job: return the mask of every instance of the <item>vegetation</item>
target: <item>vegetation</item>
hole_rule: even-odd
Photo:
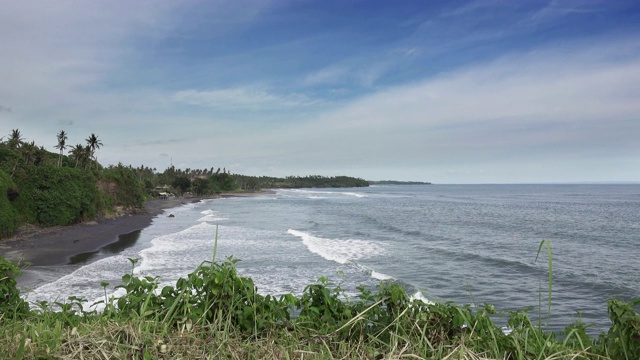
[[[9,176],[4,170],[0,169],[0,214],[3,214],[0,217],[0,237],[12,234],[16,229],[19,223],[18,213],[11,203],[11,199],[13,199],[16,192],[17,191],[15,185]]]
[[[67,302],[41,303],[32,311],[19,296],[14,277],[20,270],[0,257],[0,334],[0,347],[8,358],[25,359],[45,358],[84,359],[121,358],[152,359],[246,358],[301,359],[353,358],[368,359],[396,358],[439,359],[640,359],[640,315],[637,310],[640,298],[628,303],[612,300],[607,304],[613,326],[594,340],[587,335],[585,325],[579,321],[568,326],[563,334],[548,332],[532,322],[525,311],[507,313],[509,331],[504,331],[490,319],[500,314],[489,304],[474,308],[468,305],[458,306],[448,303],[426,304],[419,300],[411,300],[402,287],[392,282],[381,282],[376,290],[361,287],[357,298],[347,298],[340,287],[331,284],[324,278],[306,287],[300,297],[289,294],[278,297],[259,294],[253,280],[238,275],[232,257],[221,263],[205,261],[192,273],[178,280],[174,286],[159,287],[159,279],[149,276],[137,279],[132,272],[123,276],[119,287],[126,293],[119,298],[106,297],[107,282],[100,283],[105,289],[105,299],[100,301],[101,311],[89,306],[84,298],[70,297]]]
[[[383,181],[370,181],[368,182],[372,185],[431,185],[431,182],[407,181],[386,180],[381,180]]]
[[[19,129],[14,129],[6,137],[6,141],[0,140],[0,209],[3,215],[0,221],[0,237],[11,236],[20,225],[31,224],[41,226],[68,225],[113,213],[134,212],[142,208],[146,199],[164,194],[210,196],[224,192],[243,191],[255,191],[268,188],[359,187],[370,185],[366,180],[346,176],[326,177],[317,175],[304,177],[290,176],[285,178],[248,176],[231,173],[225,169],[178,169],[172,166],[160,173],[154,168],[142,166],[136,168],[120,164],[104,168],[97,162],[97,152],[103,145],[101,139],[93,132],[85,140],[85,146],[79,143],[74,146],[66,145],[70,135],[62,129],[56,135],[58,153],[52,153],[32,142],[27,143]],[[67,155],[63,154],[65,149],[69,150]]]
[[[42,147],[37,147],[34,142],[26,143],[19,129],[13,129],[6,142],[0,142],[0,207],[3,215],[0,221],[0,236],[10,236],[21,224],[32,224],[40,226],[69,225],[110,213],[117,206],[142,207],[145,195],[144,188],[140,186],[133,173],[128,173],[121,167],[103,170],[99,163],[95,160],[95,151],[103,144],[94,133],[88,138],[86,146],[78,145],[70,150],[70,156],[64,156],[68,134],[61,130],[57,135],[57,154],[48,151]]]
[[[103,207],[101,195],[96,186],[96,176],[92,173],[73,168],[59,168],[49,164],[44,164],[39,166],[27,165],[20,168],[14,175],[14,182],[19,185],[17,189],[18,196],[11,202],[20,215],[23,222],[45,226],[62,225],[70,225],[88,219],[94,219],[99,209]]]
[[[239,175],[234,175],[235,181],[241,188],[249,190],[253,188],[335,188],[358,187],[368,187],[370,183],[365,180],[358,178],[345,176],[327,177],[318,175],[314,175],[302,177],[296,176],[291,176],[284,178],[269,177],[263,176],[259,177]]]

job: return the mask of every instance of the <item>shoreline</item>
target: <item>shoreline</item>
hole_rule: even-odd
[[[56,226],[47,228],[29,227],[21,229],[12,237],[0,240],[0,255],[8,260],[22,264],[28,263],[29,267],[41,267],[71,265],[73,263],[72,258],[97,251],[104,247],[118,242],[122,236],[142,230],[150,225],[155,217],[162,215],[166,210],[202,200],[235,197],[259,196],[276,193],[267,189],[266,191],[247,193],[224,193],[212,196],[192,196],[150,200],[146,202],[143,211],[114,218],[102,218],[89,222],[66,226]]]
[[[49,228],[38,228],[30,227],[17,232],[15,236],[0,241],[0,255],[14,262],[29,263],[31,267],[67,265],[72,257],[82,254],[92,252],[117,241],[121,235],[144,229],[150,225],[153,219],[168,209],[204,199],[203,197],[181,197],[164,200],[155,199],[147,201],[143,211],[114,218],[101,218],[93,221],[67,226],[57,226]]]

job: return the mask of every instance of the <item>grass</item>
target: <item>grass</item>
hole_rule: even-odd
[[[496,312],[491,304],[476,308],[448,303],[426,304],[418,300],[411,300],[402,287],[392,282],[382,282],[374,292],[362,287],[357,298],[345,300],[341,288],[331,284],[324,278],[306,287],[301,297],[286,295],[279,297],[258,294],[252,280],[238,275],[235,268],[236,259],[230,258],[223,262],[207,261],[173,286],[159,287],[158,279],[152,277],[136,278],[132,272],[123,276],[121,286],[127,293],[119,298],[108,298],[105,291],[104,311],[83,311],[85,300],[74,297],[63,303],[41,304],[38,310],[29,309],[15,287],[15,275],[19,273],[17,266],[0,258],[0,335],[1,357],[13,359],[341,359],[640,359],[640,316],[637,310],[640,298],[628,303],[612,299],[607,304],[612,323],[610,330],[594,339],[587,336],[585,324],[578,322],[568,325],[563,335],[545,331],[540,323],[534,324],[524,310],[506,313],[511,332],[507,334],[490,319]],[[552,261],[549,255],[549,271],[551,275]],[[132,269],[137,259],[131,259]],[[550,277],[549,300],[552,291]]]

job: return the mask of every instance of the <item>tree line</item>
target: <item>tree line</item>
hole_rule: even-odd
[[[269,188],[352,187],[369,186],[368,182],[362,179],[344,176],[328,177],[318,175],[304,176],[289,176],[284,178],[233,174],[225,168],[181,169],[171,166],[160,172],[155,168],[120,164],[103,167],[98,161],[97,152],[104,144],[96,134],[92,133],[83,142],[72,146],[68,145],[69,135],[64,129],[56,134],[56,153],[48,151],[45,147],[36,145],[35,141],[27,142],[18,128],[13,130],[0,140],[0,237],[11,235],[21,224],[33,224],[43,226],[68,225],[123,211],[136,211],[143,208],[145,201],[163,194],[182,195],[212,196],[223,192],[242,191],[256,191]]]

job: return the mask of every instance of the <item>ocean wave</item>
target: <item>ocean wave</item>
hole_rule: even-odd
[[[157,237],[151,240],[151,246],[138,252],[141,258],[139,265],[133,270],[137,274],[148,274],[152,271],[154,276],[159,276],[163,279],[166,275],[173,274],[185,275],[204,260],[210,260],[214,242],[215,242],[216,226],[205,221],[181,231]]]
[[[373,241],[350,239],[332,239],[316,237],[310,234],[295,230],[289,229],[287,232],[292,235],[302,238],[304,245],[312,252],[328,260],[336,262],[340,264],[345,264],[350,261],[373,257],[383,254],[385,250],[381,245]]]
[[[349,191],[326,191],[318,190],[296,189],[282,189],[278,190],[277,194],[287,197],[300,195],[304,197],[310,198],[316,196],[323,195],[334,196],[332,197],[347,196],[361,198],[367,197],[367,195],[362,193]]]
[[[395,279],[391,276],[381,273],[372,270],[370,274],[372,278],[383,281],[387,280],[391,280]]]
[[[224,218],[215,216],[211,214],[209,214],[197,220],[199,222],[215,222],[229,220],[228,218]]]
[[[435,303],[431,301],[428,298],[423,295],[421,291],[417,291],[412,295],[410,297],[410,301],[414,301],[418,300],[428,305],[432,305]]]
[[[291,229],[287,233],[302,239],[303,243],[309,251],[318,255],[327,260],[351,267],[378,280],[382,281],[394,279],[392,276],[376,271],[358,263],[356,261],[382,255],[386,252],[383,246],[373,241],[350,239],[332,239],[316,237],[311,234]]]

